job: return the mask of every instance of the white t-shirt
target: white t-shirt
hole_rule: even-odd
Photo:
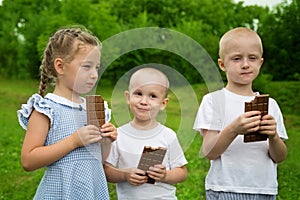
[[[272,161],[268,154],[268,141],[244,143],[242,135],[239,135],[229,146],[223,154],[218,158],[210,161],[211,165],[209,171],[206,177],[205,188],[208,190],[229,192],[244,193],[267,194],[276,195],[278,186],[277,179],[277,164]],[[224,88],[224,89],[213,92],[204,96],[200,105],[194,125],[194,129],[200,131],[204,129],[221,131],[234,120],[239,116],[244,113],[244,103],[249,102],[254,99],[254,96],[242,96],[231,92]],[[283,120],[282,114],[278,105],[274,99],[269,98],[269,112],[268,114],[274,117],[277,123],[277,134],[283,139],[288,139]]]
[[[157,125],[154,129],[145,131],[136,129],[128,123],[118,128],[118,139],[112,143],[111,151],[106,161],[107,162],[120,169],[125,168],[137,168],[144,146],[163,147],[168,148],[162,164],[166,166],[167,170],[186,165],[187,161],[178,140],[175,132],[169,128],[160,124]],[[176,199],[176,190],[175,186],[168,184],[156,181],[155,184],[150,184],[146,183],[140,186],[134,186],[126,182],[117,183],[117,189],[118,199],[126,200],[155,199]]]

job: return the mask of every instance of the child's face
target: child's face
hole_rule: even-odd
[[[168,100],[165,96],[166,94],[166,88],[163,86],[159,84],[152,83],[148,83],[148,84],[141,85],[130,89],[130,91],[125,93],[130,109],[134,116],[134,120],[141,122],[146,123],[156,119],[159,110],[163,110],[167,104]]]
[[[256,37],[247,36],[242,36],[240,37],[236,37],[232,39],[227,41],[224,45],[224,53],[223,57],[218,60],[219,65],[222,70],[226,73],[228,82],[235,85],[251,85],[254,79],[258,76],[260,68],[263,62],[260,40]]]
[[[97,81],[98,77],[98,72],[100,65],[100,53],[99,48],[91,45],[87,45],[80,49],[71,62],[66,64],[65,68],[63,81],[66,86],[67,87],[74,92],[80,94],[84,94],[90,92],[95,85]]]

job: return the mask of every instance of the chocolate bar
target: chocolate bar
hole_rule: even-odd
[[[161,147],[156,149],[152,149],[151,147],[147,146],[145,146],[142,153],[139,163],[137,168],[147,172],[151,166],[153,166],[157,164],[162,164],[163,160],[167,150],[166,149]],[[151,178],[147,175],[148,176],[148,180],[147,183],[154,184],[155,182],[155,180]]]
[[[255,99],[250,102],[245,102],[245,112],[252,111],[257,111],[255,110],[261,111],[261,116],[267,115],[268,113],[268,107],[269,95],[267,94],[263,94],[265,95],[259,95],[255,97]],[[267,135],[261,134],[257,131],[258,132],[255,132],[247,134],[244,135],[244,142],[250,142],[263,141],[268,139]]]
[[[104,102],[103,98],[99,95],[87,95],[86,97],[86,101],[87,119],[87,124],[90,125],[94,125],[98,127],[99,129],[104,123],[105,125],[105,115],[104,106]]]

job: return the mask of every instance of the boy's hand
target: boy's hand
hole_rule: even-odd
[[[250,111],[244,113],[240,116],[231,124],[232,126],[232,131],[237,135],[241,134],[242,135],[253,132],[258,131],[261,121],[261,115],[260,111]]]
[[[104,123],[106,124],[102,125],[101,130],[100,130],[102,134],[100,134],[104,137],[109,137],[111,141],[112,142],[116,140],[117,136],[118,135],[117,130],[113,124],[109,123]]]
[[[148,176],[151,178],[152,178],[157,181],[164,182],[165,182],[166,174],[166,167],[164,165],[158,164],[160,165],[155,165],[154,167],[150,167],[148,171],[147,172]]]
[[[276,122],[274,118],[270,115],[267,115],[263,116],[261,120],[259,129],[259,133],[268,135],[269,138],[272,138],[276,136],[277,135],[276,128]]]
[[[137,186],[141,185],[147,182],[148,177],[147,177],[145,172],[142,170],[135,168],[130,169],[127,173],[126,171],[125,175],[126,181],[132,185]]]

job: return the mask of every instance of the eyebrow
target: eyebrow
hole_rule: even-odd
[[[98,63],[99,62],[95,63],[93,61],[87,60],[82,61],[84,62],[80,62],[81,65],[88,64],[92,65],[95,64],[97,65],[95,66],[100,66],[100,62]]]

